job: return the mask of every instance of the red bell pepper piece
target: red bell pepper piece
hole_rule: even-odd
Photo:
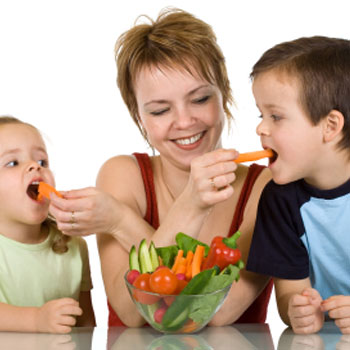
[[[221,270],[230,264],[235,265],[241,258],[241,253],[237,246],[236,240],[240,237],[241,234],[238,230],[234,235],[228,238],[224,237],[218,236],[213,239],[211,243],[210,248],[208,255],[203,264],[202,270],[209,269],[217,265]]]

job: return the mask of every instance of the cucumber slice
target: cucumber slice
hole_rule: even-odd
[[[155,246],[152,240],[149,248],[149,252],[152,265],[152,271],[154,271],[159,265],[159,261]]]
[[[139,263],[138,256],[135,246],[133,245],[131,248],[129,255],[129,269],[131,270],[135,270],[140,271],[140,267]]]
[[[153,268],[150,255],[149,250],[147,246],[147,243],[145,239],[143,239],[140,244],[138,254],[139,252],[139,261],[141,272],[142,273],[153,272]]]

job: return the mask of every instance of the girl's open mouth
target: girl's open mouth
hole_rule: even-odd
[[[28,186],[27,190],[27,194],[30,198],[34,200],[39,200],[37,199],[38,195],[38,191],[39,181],[34,181]]]

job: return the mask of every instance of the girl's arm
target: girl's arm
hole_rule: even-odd
[[[70,298],[63,298],[50,301],[46,303],[41,307],[20,307],[2,303],[0,303],[0,331],[34,332],[43,333],[69,333],[76,322],[75,317],[81,315],[82,311],[77,301]]]
[[[80,291],[79,301],[79,305],[80,307],[83,311],[82,315],[77,318],[77,321],[76,326],[81,327],[95,327],[96,325],[95,317],[91,299],[91,292],[89,291],[82,291],[81,293]]]

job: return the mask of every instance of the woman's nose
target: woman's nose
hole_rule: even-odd
[[[181,129],[185,129],[195,123],[195,118],[192,114],[190,110],[185,108],[181,108],[176,111],[175,120],[175,124],[177,128]]]

